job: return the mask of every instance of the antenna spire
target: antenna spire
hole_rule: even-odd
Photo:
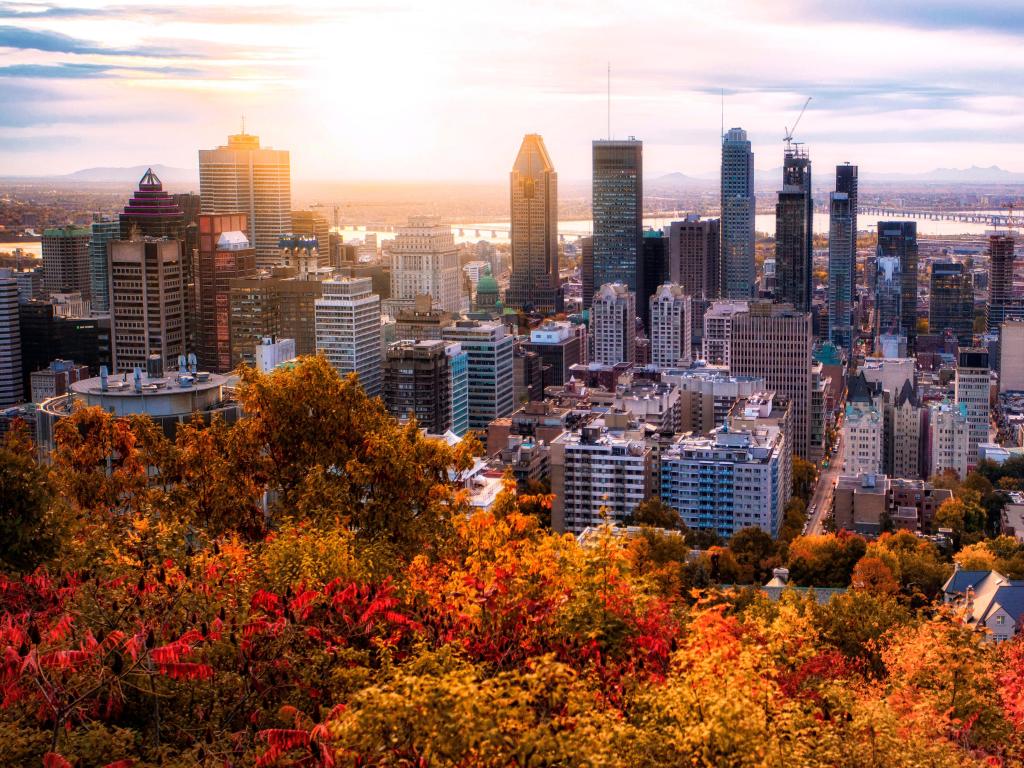
[[[243,113],[241,116],[241,132],[244,136],[245,132],[245,116]]]
[[[611,103],[610,93],[611,71],[610,62],[608,62],[607,67],[607,125],[608,141],[612,138],[610,125]]]
[[[724,87],[720,89],[721,99],[721,134],[720,138],[724,138]]]

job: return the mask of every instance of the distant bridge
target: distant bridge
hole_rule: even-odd
[[[993,227],[1009,227],[1012,218],[1007,214],[1002,214],[980,211],[975,212],[967,211],[956,212],[952,211],[940,211],[914,210],[899,208],[889,208],[870,206],[858,206],[858,215],[878,216],[884,218],[906,218],[954,221],[964,223],[986,224]]]

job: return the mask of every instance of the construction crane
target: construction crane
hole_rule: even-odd
[[[813,97],[808,97],[802,108],[800,113],[792,128],[792,129],[786,127],[786,132],[784,137],[784,141],[786,144],[786,150],[787,152],[791,150],[792,140],[798,125],[812,98]]]

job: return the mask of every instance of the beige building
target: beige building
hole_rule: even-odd
[[[1024,321],[1018,321],[1003,322],[1000,328],[999,387],[999,392],[1016,391],[1024,391]]]
[[[740,300],[727,301],[723,300],[713,302],[705,312],[703,318],[702,350],[701,355],[702,359],[710,364],[719,364],[728,367],[730,363],[731,341],[731,327],[733,318],[740,313],[747,312],[749,306],[748,302]]]
[[[649,298],[651,359],[652,364],[659,367],[672,367],[689,365],[692,358],[692,306],[691,297],[685,294],[682,287],[676,284],[667,283],[658,287],[654,295]]]
[[[966,406],[943,402],[929,404],[927,413],[928,425],[928,451],[929,461],[928,472],[930,476],[939,474],[947,470],[952,470],[963,480],[968,472],[970,444],[970,425]]]
[[[463,273],[459,265],[458,252],[450,226],[440,224],[434,217],[412,217],[407,225],[399,228],[390,249],[391,259],[391,292],[389,304],[396,308],[413,308],[417,296],[430,295],[432,307],[450,313],[458,313],[461,309],[461,287]]]
[[[613,365],[623,362],[634,362],[636,354],[636,312],[635,295],[624,283],[603,284],[595,294],[591,307],[591,323],[593,334],[594,353],[593,362]]]
[[[836,530],[849,530],[867,534],[876,534],[880,532],[888,507],[889,479],[883,474],[848,474],[839,476],[834,492],[832,512]]]

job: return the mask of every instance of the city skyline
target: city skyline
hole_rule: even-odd
[[[791,125],[807,95],[814,98],[796,139],[809,143],[821,168],[855,160],[862,168],[913,173],[940,167],[990,166],[1024,171],[1024,147],[1013,140],[1024,126],[1022,100],[1001,86],[1013,80],[1024,16],[1011,6],[996,2],[968,8],[946,3],[869,4],[855,12],[796,0],[764,9],[748,2],[721,9],[680,9],[665,3],[639,4],[627,16],[613,7],[587,8],[574,2],[516,8],[455,2],[436,9],[391,3],[386,8],[260,5],[180,3],[172,8],[140,2],[121,7],[95,1],[0,4],[0,99],[18,106],[0,121],[0,166],[10,176],[74,172],[86,156],[92,165],[162,164],[193,168],[196,147],[215,146],[245,121],[270,146],[293,149],[296,179],[483,180],[507,174],[507,148],[529,132],[542,133],[564,179],[587,178],[590,140],[607,137],[606,66],[611,63],[611,132],[614,139],[633,135],[644,141],[649,172],[709,173],[715,171],[724,97],[724,128],[743,125],[764,168],[778,166],[784,126]],[[687,26],[687,48],[667,57],[678,25]],[[870,40],[870,56],[847,53],[868,49],[834,45],[852,36]]]

